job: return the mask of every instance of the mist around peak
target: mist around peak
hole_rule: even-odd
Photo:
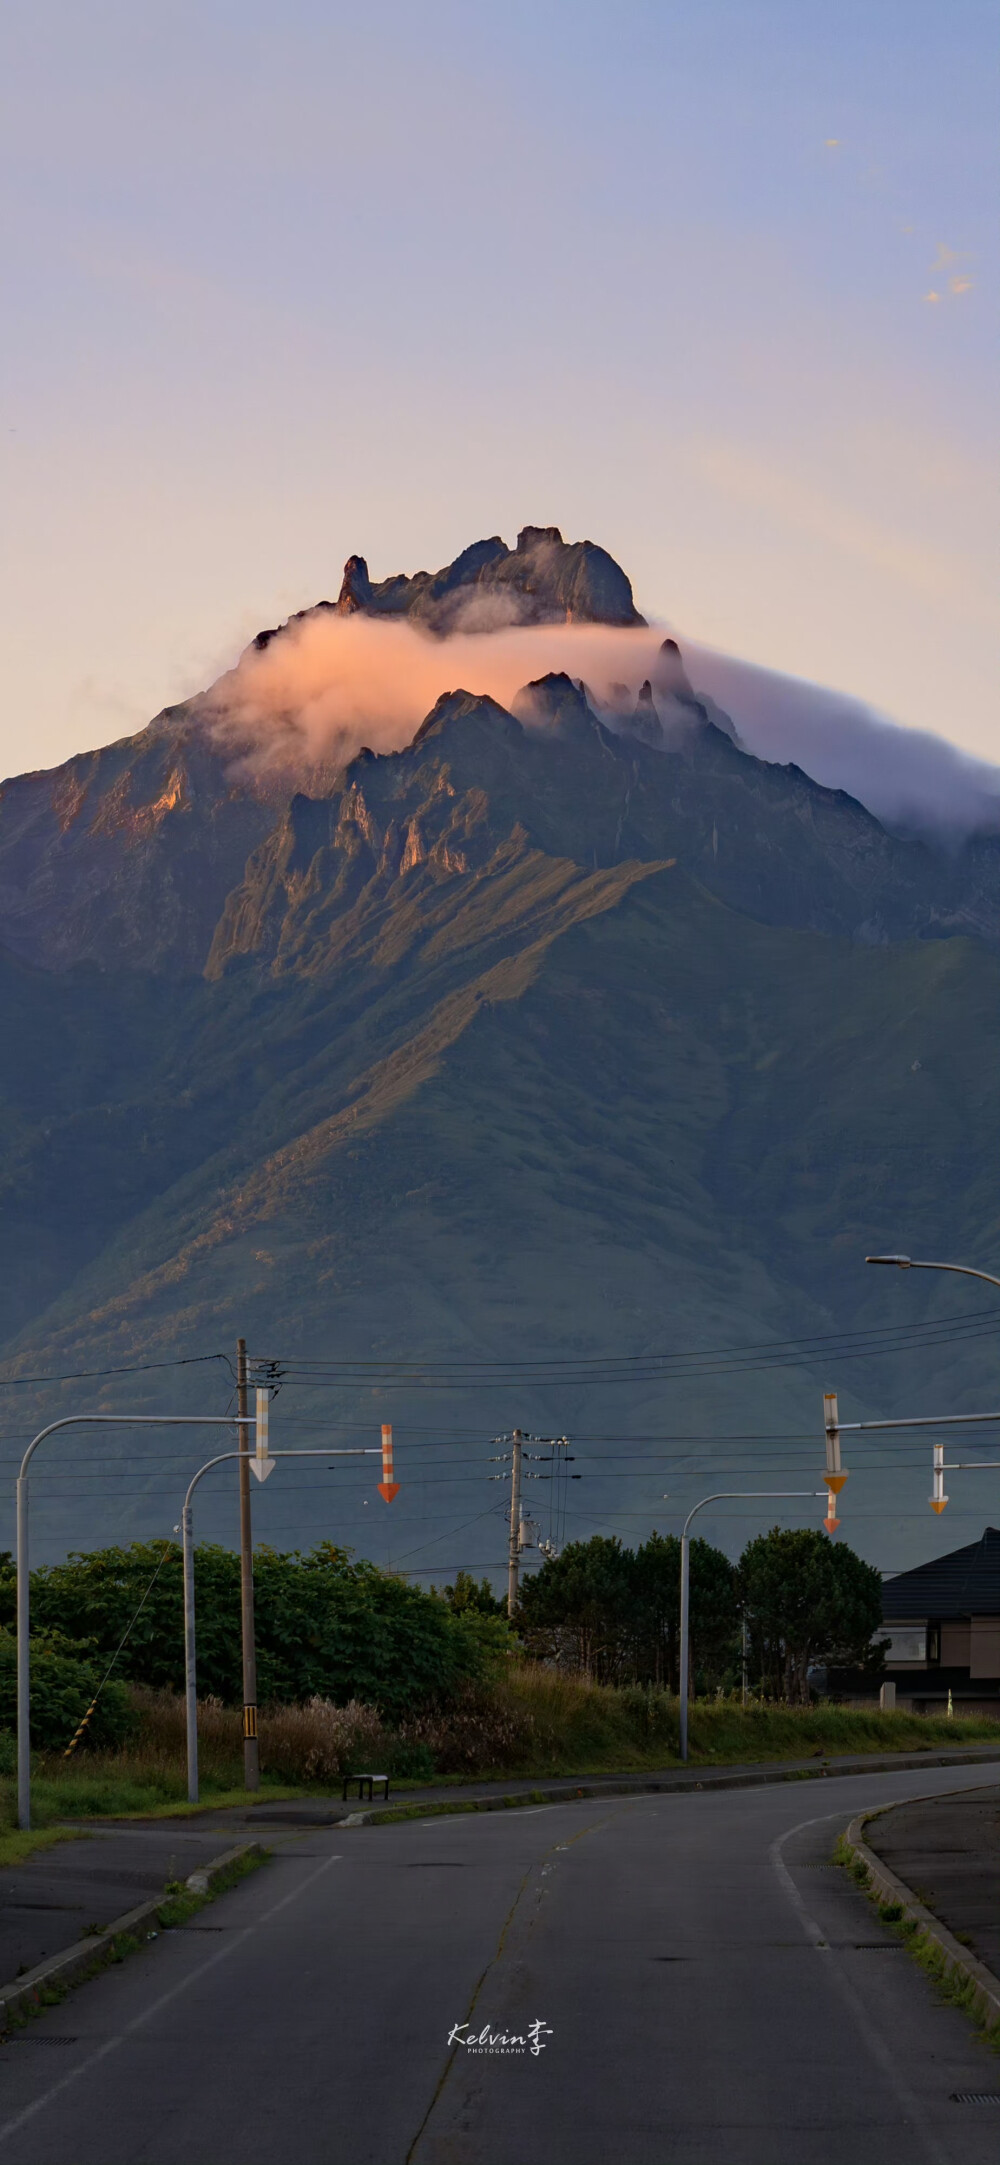
[[[845,790],[892,828],[956,844],[975,832],[1000,832],[1000,769],[965,755],[944,739],[887,720],[857,699],[667,636],[661,627],[559,621],[430,632],[412,615],[330,604],[311,611],[255,642],[197,704],[217,743],[231,754],[235,775],[277,785],[321,791],[363,746],[382,754],[407,747],[441,696],[458,688],[493,699],[531,727],[550,727],[536,688],[545,678],[560,677],[580,688],[590,708],[607,727],[670,751],[706,721],[726,731],[741,748],[771,763],[796,765],[824,786]],[[357,559],[351,559],[347,575],[358,586]],[[477,607],[491,601],[476,587]]]

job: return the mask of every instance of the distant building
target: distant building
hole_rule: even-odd
[[[916,1710],[938,1711],[951,1690],[956,1712],[980,1710],[1000,1713],[1000,1531],[989,1526],[977,1541],[883,1582],[883,1628],[879,1636],[888,1639],[884,1677],[897,1685],[897,1704],[911,1704]]]

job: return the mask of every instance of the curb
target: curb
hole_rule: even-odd
[[[120,1958],[119,1939],[126,1938],[142,1943],[160,1935],[159,1912],[169,1898],[163,1891],[111,1921],[106,1927],[56,1954],[12,1982],[0,1988],[0,2032],[9,2030],[11,2017],[28,2016],[51,2003],[49,1995],[61,1999],[64,1990],[96,1974]],[[229,1868],[249,1857],[263,1857],[267,1853],[261,1843],[253,1842],[234,1846],[190,1874],[184,1884],[193,1893],[207,1893]]]
[[[868,1822],[897,1807],[889,1804],[877,1811],[867,1810],[858,1815],[849,1825],[844,1840],[856,1860],[865,1866],[868,1875],[866,1890],[883,1902],[899,1905],[906,1920],[912,1920],[925,1940],[933,1943],[943,1959],[945,1979],[956,1975],[971,1987],[970,2005],[978,2020],[988,2029],[1000,2023],[1000,1980],[975,1956],[962,1946],[932,1912],[921,1902],[912,1889],[884,1864],[863,1840],[863,1830]],[[930,1799],[905,1799],[907,1803],[939,1800],[937,1792]]]
[[[476,1799],[439,1800],[425,1804],[415,1801],[354,1812],[330,1824],[347,1830],[363,1826],[388,1825],[432,1817],[495,1811],[629,1795],[686,1795],[695,1792],[751,1788],[823,1778],[847,1778],[870,1773],[923,1770],[930,1767],[973,1766],[1000,1760],[1000,1745],[962,1752],[911,1756],[873,1756],[844,1765],[818,1761],[815,1766],[784,1767],[780,1761],[768,1770],[722,1772],[686,1778],[672,1771],[659,1776],[599,1780],[572,1786],[553,1787]],[[979,1756],[988,1750],[988,1760]]]

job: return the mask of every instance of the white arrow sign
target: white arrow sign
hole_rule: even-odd
[[[275,1462],[268,1454],[268,1426],[269,1394],[266,1389],[258,1388],[256,1392],[256,1454],[250,1458],[250,1465],[259,1482],[263,1482],[274,1468]]]

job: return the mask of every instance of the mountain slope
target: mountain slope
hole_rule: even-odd
[[[837,1361],[816,1350],[709,1363],[704,1377],[649,1373],[648,1355],[809,1339],[974,1307],[963,1289],[878,1284],[860,1259],[880,1244],[982,1258],[1000,1250],[992,1160],[1000,1028],[1000,886],[994,837],[952,857],[890,834],[855,800],[749,756],[694,693],[669,645],[654,687],[612,731],[569,677],[541,678],[506,708],[463,691],[442,698],[404,752],[360,755],[316,794],[263,793],[216,745],[197,707],[172,710],[126,743],[7,786],[0,805],[5,951],[0,950],[0,1343],[6,1374],[82,1378],[17,1391],[18,1431],[79,1403],[207,1410],[205,1368],[87,1381],[88,1372],[217,1351],[244,1333],[255,1353],[291,1365],[276,1415],[290,1436],[370,1435],[388,1415],[412,1450],[446,1453],[432,1481],[425,1468],[392,1525],[419,1549],[478,1497],[463,1562],[497,1560],[483,1443],[515,1423],[579,1434],[580,1517],[645,1529],[663,1490],[724,1472],[765,1472],[810,1473],[820,1388],[837,1382],[845,1408],[977,1403],[1000,1384],[996,1332]],[[38,1501],[51,1548],[177,1517],[155,1470],[124,1476],[127,1433],[103,1448],[101,1483]],[[873,1467],[850,1490],[897,1539],[886,1560],[908,1560],[927,1481]],[[321,1505],[306,1469],[295,1483],[284,1474],[260,1504],[261,1533],[307,1538]],[[344,1475],[334,1531],[379,1552],[362,1491]],[[696,1449],[697,1474],[656,1459],[662,1437],[746,1440]],[[305,1361],[333,1364],[324,1384],[307,1384]],[[559,1385],[537,1363],[572,1362]]]

